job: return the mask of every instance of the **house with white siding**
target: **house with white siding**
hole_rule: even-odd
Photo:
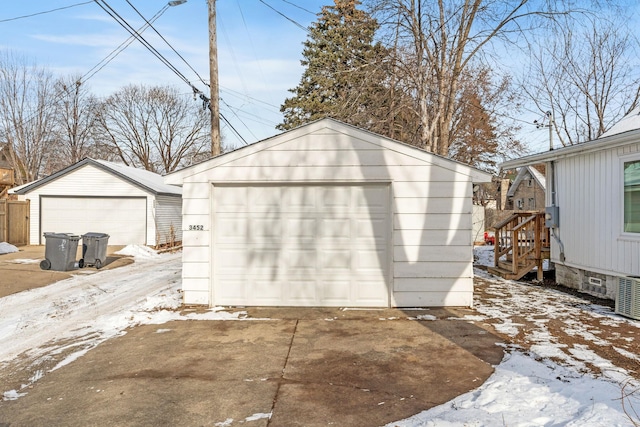
[[[183,186],[183,291],[185,303],[210,305],[408,307],[423,306],[472,306],[473,270],[472,203],[473,183],[490,182],[490,175],[468,166],[331,119],[323,119],[167,175],[165,183]]]
[[[503,169],[509,169],[542,163],[546,164],[546,186],[547,224],[551,229],[551,260],[555,265],[557,283],[599,296],[615,299],[620,277],[640,277],[640,110],[636,109],[596,140],[508,161],[499,166]]]
[[[30,245],[45,244],[44,232],[71,233],[81,235],[90,232],[100,232],[110,234],[109,245],[123,245],[134,244],[154,246],[182,240],[182,209],[181,188],[165,184],[162,176],[155,173],[106,161],[86,158],[49,176],[16,188],[12,192],[21,198],[30,200]]]

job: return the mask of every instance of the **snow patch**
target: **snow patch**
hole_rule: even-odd
[[[0,242],[0,254],[5,254],[18,252],[19,251],[17,247],[13,245],[6,242]]]
[[[511,319],[505,319],[503,324],[497,324],[493,325],[498,332],[508,335],[512,337],[516,336],[519,332],[519,327],[524,326],[521,324],[513,323]]]
[[[256,421],[262,419],[270,419],[272,415],[272,413],[256,413],[246,418],[245,417],[245,422],[252,421]]]
[[[408,318],[411,320],[420,320],[433,321],[438,320],[436,316],[428,314],[423,314],[425,315],[420,315],[413,317]]]
[[[540,362],[517,351],[506,356],[502,363],[496,367],[494,374],[480,387],[456,398],[449,402],[401,421],[388,424],[387,427],[476,426],[541,426],[545,425],[564,426],[629,426],[630,422],[620,405],[620,385],[588,375],[578,375],[570,368],[564,367],[549,361]]]
[[[6,401],[16,400],[21,397],[25,396],[28,393],[21,393],[13,389],[14,390],[5,391],[3,394],[3,400]]]
[[[129,245],[118,251],[114,254],[120,255],[131,256],[137,259],[156,259],[159,255],[156,251],[146,246],[134,245]]]

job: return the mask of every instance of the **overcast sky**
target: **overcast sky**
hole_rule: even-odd
[[[308,37],[305,29],[314,21],[323,4],[333,4],[333,0],[313,0],[295,1],[305,6],[295,6],[293,1],[279,0],[217,0],[217,31],[221,111],[249,144],[279,133],[274,127],[283,120],[279,108],[290,90],[298,84],[303,70],[300,65],[302,42]],[[129,34],[95,2],[83,0],[30,0],[26,1],[3,1],[0,10],[0,47],[22,55],[60,75],[85,75],[128,38]],[[177,56],[151,28],[142,33],[146,40],[163,55],[199,90],[208,93],[208,88],[199,79],[209,82],[208,16],[206,0],[189,0],[181,5],[167,8],[153,25],[186,61]],[[106,96],[127,84],[170,85],[190,94],[192,88],[138,42],[134,42],[101,70],[87,80],[88,87],[98,96]],[[106,0],[107,4],[136,29],[144,25],[144,21],[125,0]],[[168,4],[163,0],[129,0],[146,19],[150,19]],[[221,122],[223,135],[232,146],[243,144],[225,124]],[[25,18],[8,20],[73,5],[77,6]]]

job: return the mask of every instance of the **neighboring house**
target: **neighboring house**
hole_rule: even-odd
[[[153,246],[182,240],[181,188],[165,184],[162,176],[148,171],[100,160],[86,158],[45,178],[15,188],[11,191],[30,201],[30,244],[45,244],[44,232],[74,233],[79,235],[89,232],[102,232],[110,235],[109,244],[114,245],[136,244]]]
[[[10,147],[8,143],[3,143],[5,144],[0,143],[0,168],[5,169],[13,169],[10,160]]]
[[[640,276],[640,115],[637,109],[596,140],[506,162],[500,166],[504,169],[527,166],[542,163],[546,163],[548,189],[546,199],[547,207],[547,225],[551,227],[551,261],[555,263],[557,283],[597,295],[615,299],[619,276]]]
[[[0,198],[6,198],[9,189],[15,185],[15,173],[10,161],[10,156],[9,154],[10,150],[9,146],[6,142],[5,144],[0,144]]]
[[[210,305],[411,307],[420,306],[471,306],[473,291],[472,195],[474,182],[489,182],[492,176],[473,168],[331,119],[323,119],[167,175],[164,182],[183,186],[183,290],[185,303]]]
[[[544,210],[545,206],[546,179],[541,173],[532,166],[527,165],[519,169],[517,174],[506,195],[506,210],[524,210],[529,211],[540,210]]]

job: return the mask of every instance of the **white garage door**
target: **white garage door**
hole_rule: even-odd
[[[109,241],[110,245],[146,244],[146,198],[118,198],[106,197],[102,198],[86,197],[43,197],[41,201],[41,243],[45,243],[42,233],[47,232],[67,232],[81,235],[88,232],[102,232],[110,235]]]
[[[390,225],[389,185],[374,185],[308,186],[304,185],[266,186],[214,186],[213,261],[214,267],[213,302],[222,305],[296,306],[389,306]]]

